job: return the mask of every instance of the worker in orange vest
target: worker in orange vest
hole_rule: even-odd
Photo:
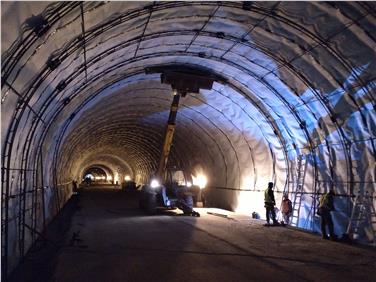
[[[288,198],[288,194],[285,194],[283,197],[281,205],[282,219],[283,217],[282,224],[287,224],[288,226],[290,218],[292,214],[292,203],[290,199]]]

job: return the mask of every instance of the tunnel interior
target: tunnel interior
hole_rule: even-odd
[[[100,165],[93,165],[85,169],[83,174],[80,180],[84,181],[88,181],[100,184],[113,183],[112,181],[115,180],[114,177],[114,173],[107,167]]]
[[[345,232],[352,212],[355,195],[367,196],[374,209],[375,203],[376,68],[375,2],[128,2],[1,2],[2,83],[1,112],[2,176],[2,254],[6,271],[13,268],[36,239],[34,230],[41,231],[59,212],[72,195],[72,181],[81,181],[87,173],[121,183],[127,176],[139,185],[147,183],[157,168],[173,93],[170,85],[161,83],[160,73],[149,73],[147,68],[179,66],[205,69],[216,78],[211,89],[187,94],[180,102],[175,134],[168,167],[182,170],[193,178],[203,174],[207,179],[205,194],[211,206],[249,214],[256,212],[264,217],[264,190],[270,181],[274,182],[277,204],[286,192],[297,209],[295,226],[317,232],[319,227],[316,211],[319,197],[331,188],[336,190],[336,213],[334,217],[338,235]],[[359,233],[359,239],[367,243],[375,240],[375,224],[362,224]]]

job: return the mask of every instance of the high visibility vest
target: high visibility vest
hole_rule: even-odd
[[[287,213],[287,214],[292,212],[292,202],[288,199],[286,199],[282,201],[281,208],[282,213]]]
[[[269,192],[270,188],[267,188],[264,192],[264,202],[269,203],[273,203],[272,199],[269,194]]]

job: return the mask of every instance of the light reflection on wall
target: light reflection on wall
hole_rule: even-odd
[[[235,212],[238,213],[250,215],[250,217],[253,212],[257,212],[262,218],[265,218],[264,213],[265,215],[264,200],[264,193],[262,192],[246,191],[240,191],[237,198],[238,204],[237,202],[237,207],[235,207]]]

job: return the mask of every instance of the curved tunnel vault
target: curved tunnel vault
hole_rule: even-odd
[[[263,215],[263,190],[269,181],[276,182],[277,203],[283,192],[290,194],[299,209],[297,227],[318,231],[318,222],[314,215],[318,197],[333,186],[337,193],[337,212],[335,218],[338,234],[345,231],[352,208],[352,196],[359,193],[370,195],[375,206],[375,143],[376,121],[375,109],[376,45],[375,3],[371,2],[242,2],[66,2],[44,3],[2,2],[2,224],[2,241],[5,270],[13,267],[35,239],[35,234],[24,226],[41,231],[70,197],[72,180],[78,180],[86,168],[95,165],[107,167],[121,178],[128,174],[141,185],[156,171],[172,94],[170,86],[161,84],[159,74],[146,74],[145,69],[154,66],[180,65],[207,69],[218,78],[211,89],[182,98],[177,120],[177,128],[168,166],[180,167],[194,175],[199,167],[208,176],[207,196],[211,205],[248,213],[255,211]],[[368,242],[374,240],[374,226],[365,226],[361,238]],[[304,169],[304,183],[299,182],[298,175]],[[304,184],[301,197],[296,196],[300,184]]]

